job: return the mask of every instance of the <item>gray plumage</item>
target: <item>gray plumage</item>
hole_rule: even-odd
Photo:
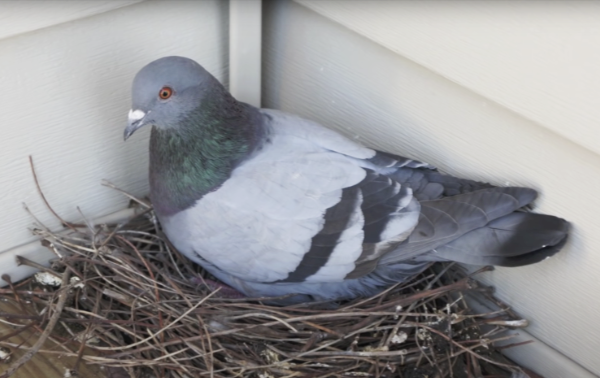
[[[561,218],[519,211],[535,199],[536,191],[527,188],[499,187],[442,174],[431,165],[364,147],[314,122],[275,110],[259,109],[235,100],[214,77],[192,60],[179,57],[166,57],[153,62],[142,69],[134,79],[132,96],[133,104],[124,138],[148,123],[153,126],[150,145],[150,177],[151,199],[165,233],[177,249],[221,280],[251,297],[297,294],[291,301],[349,298],[376,293],[390,284],[408,279],[423,270],[430,261],[456,261],[470,264],[516,266],[538,262],[558,252],[567,239],[569,224]]]

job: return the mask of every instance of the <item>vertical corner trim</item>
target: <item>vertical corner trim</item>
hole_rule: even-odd
[[[262,8],[262,0],[230,0],[230,6],[229,15],[230,19],[229,34],[230,43],[229,52],[229,75],[230,91],[236,99],[260,108],[261,98],[261,66]]]

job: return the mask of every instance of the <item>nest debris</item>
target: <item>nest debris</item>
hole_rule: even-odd
[[[146,208],[125,225],[69,225],[69,232],[54,233],[41,226],[33,231],[56,256],[48,269],[20,257],[20,262],[42,270],[35,276],[0,290],[0,300],[15,302],[21,310],[17,313],[1,313],[0,318],[14,325],[15,332],[0,336],[0,346],[11,353],[19,349],[28,351],[0,376],[7,376],[35,353],[52,353],[77,358],[70,376],[77,376],[77,367],[82,363],[103,365],[108,377],[261,377],[399,377],[403,378],[538,377],[516,366],[502,355],[495,343],[507,339],[502,333],[507,327],[524,326],[528,323],[491,295],[490,289],[478,283],[459,266],[435,264],[409,282],[397,285],[375,296],[341,303],[319,303],[281,307],[266,305],[261,299],[227,298],[204,280],[209,278],[206,272],[173,249],[162,235],[151,210]],[[39,329],[37,343],[29,348],[11,341],[11,337],[26,329]],[[475,314],[465,298],[474,294],[498,309],[487,314]]]

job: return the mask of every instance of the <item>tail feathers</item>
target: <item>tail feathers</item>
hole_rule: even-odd
[[[495,265],[511,267],[526,265],[538,262],[557,253],[566,244],[569,228],[569,223],[563,219],[547,215],[522,212],[515,212],[495,220],[484,227],[471,231],[450,243],[436,248],[433,253],[434,259],[450,260],[475,265]]]
[[[534,200],[537,194],[535,190],[526,188],[512,187],[501,188],[484,189],[477,191],[432,201],[421,202],[421,212],[418,223],[409,238],[409,245],[402,247],[401,253],[414,252],[410,255],[417,255],[438,247],[440,245],[463,235],[510,214]]]

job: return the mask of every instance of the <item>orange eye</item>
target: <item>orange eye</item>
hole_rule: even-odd
[[[173,90],[169,87],[164,86],[159,92],[159,97],[164,100],[165,100],[171,97]]]

